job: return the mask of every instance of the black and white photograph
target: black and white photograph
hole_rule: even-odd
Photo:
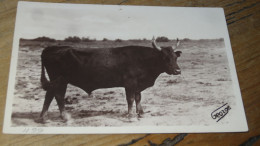
[[[8,88],[4,125],[3,132],[8,133],[38,134],[45,133],[165,133],[188,132],[194,133],[201,132],[234,132],[247,131],[248,129],[241,96],[224,13],[222,8],[162,7],[139,6],[103,5],[71,4],[43,3],[33,2],[19,2],[17,12]]]

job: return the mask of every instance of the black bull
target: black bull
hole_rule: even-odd
[[[42,62],[42,67],[41,78],[42,86],[46,91],[45,99],[42,111],[40,115],[40,120],[44,122],[46,119],[47,111],[52,100],[53,100],[54,96],[58,104],[61,116],[66,121],[66,117],[64,111],[64,97],[66,92],[67,84],[69,83],[82,89],[89,94],[95,89],[117,87],[124,87],[125,89],[126,97],[128,105],[128,114],[131,115],[134,100],[136,104],[136,113],[140,115],[144,113],[140,103],[141,99],[141,92],[147,88],[153,86],[156,79],[160,74],[164,72],[175,75],[180,74],[180,69],[177,63],[177,59],[181,54],[180,50],[175,52],[171,47],[157,47],[154,40],[153,47],[154,48],[141,46],[129,46],[113,48],[99,49],[81,49],[81,50],[66,46],[56,46],[48,47],[44,49],[41,56]],[[50,81],[47,80],[45,76],[45,68],[46,68]]]

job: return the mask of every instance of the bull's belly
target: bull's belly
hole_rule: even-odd
[[[84,76],[85,75],[78,75],[74,77],[70,77],[68,81],[71,84],[80,88],[84,90],[88,93],[90,93],[94,90],[102,88],[107,88],[120,87],[124,87],[124,83],[122,77],[122,75],[116,74],[114,72],[114,74],[106,72],[107,73],[102,74],[98,73],[94,74],[89,74],[89,73]]]
[[[131,87],[137,91],[135,92],[141,92],[146,89],[153,86],[155,82],[155,79],[146,79],[138,80],[138,78],[133,78],[129,81],[131,82],[130,84],[128,79],[128,81],[126,81],[121,77],[119,77],[115,78],[110,76],[106,76],[106,77],[95,78],[91,79],[86,79],[80,81],[82,82],[71,82],[69,83],[80,88],[87,92],[89,94],[93,91],[99,89],[105,88],[124,87],[124,88]],[[132,84],[133,82],[138,84]],[[110,77],[112,78],[109,78]]]

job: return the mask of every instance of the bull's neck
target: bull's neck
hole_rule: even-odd
[[[155,66],[157,68],[158,74],[160,74],[166,72],[165,60],[164,62],[163,57],[163,55],[161,51],[160,51],[156,57],[156,61],[157,59]]]

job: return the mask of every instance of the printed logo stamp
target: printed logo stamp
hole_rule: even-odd
[[[231,107],[227,104],[229,103],[227,103],[223,105],[212,112],[211,115],[212,119],[216,120],[217,123],[219,121],[226,116],[229,111],[230,109],[231,111]]]

